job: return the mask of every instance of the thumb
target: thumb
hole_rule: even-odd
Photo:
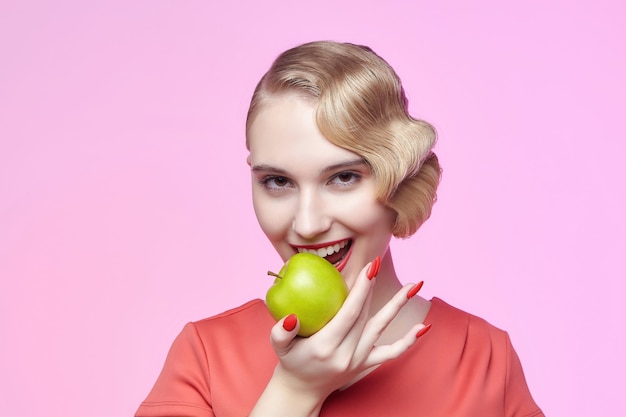
[[[273,326],[270,337],[271,344],[278,357],[280,357],[287,353],[291,347],[291,343],[296,336],[300,326],[300,324],[295,314],[290,314],[282,319]]]

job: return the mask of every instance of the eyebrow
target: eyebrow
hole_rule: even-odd
[[[320,172],[322,175],[333,171],[360,166],[365,166],[369,168],[371,166],[363,158],[346,161],[328,166],[322,169]],[[260,164],[252,166],[252,172],[274,172],[274,173],[287,175],[289,173],[287,171],[281,168],[274,167],[268,164]]]

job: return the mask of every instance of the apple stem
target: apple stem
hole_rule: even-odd
[[[281,276],[276,273],[272,272],[273,271],[268,271],[267,274],[271,276],[273,276],[277,278],[282,278]]]

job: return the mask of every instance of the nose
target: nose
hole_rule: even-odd
[[[328,214],[328,208],[323,199],[315,190],[300,190],[297,208],[292,223],[292,227],[293,231],[305,239],[309,240],[327,231],[331,225],[331,218]]]

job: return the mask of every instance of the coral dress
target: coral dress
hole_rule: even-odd
[[[399,358],[385,363],[369,374],[344,390],[335,392],[325,401],[320,417],[401,417],[406,416],[453,417],[518,417],[544,416],[529,392],[520,362],[506,333],[477,317],[450,306],[438,298],[434,298],[425,322],[434,324],[428,334]],[[277,361],[269,342],[270,329],[275,323],[262,300],[253,300],[240,307],[210,318],[187,324],[172,345],[163,369],[148,397],[139,407],[136,416],[244,417],[248,415],[270,379]]]

